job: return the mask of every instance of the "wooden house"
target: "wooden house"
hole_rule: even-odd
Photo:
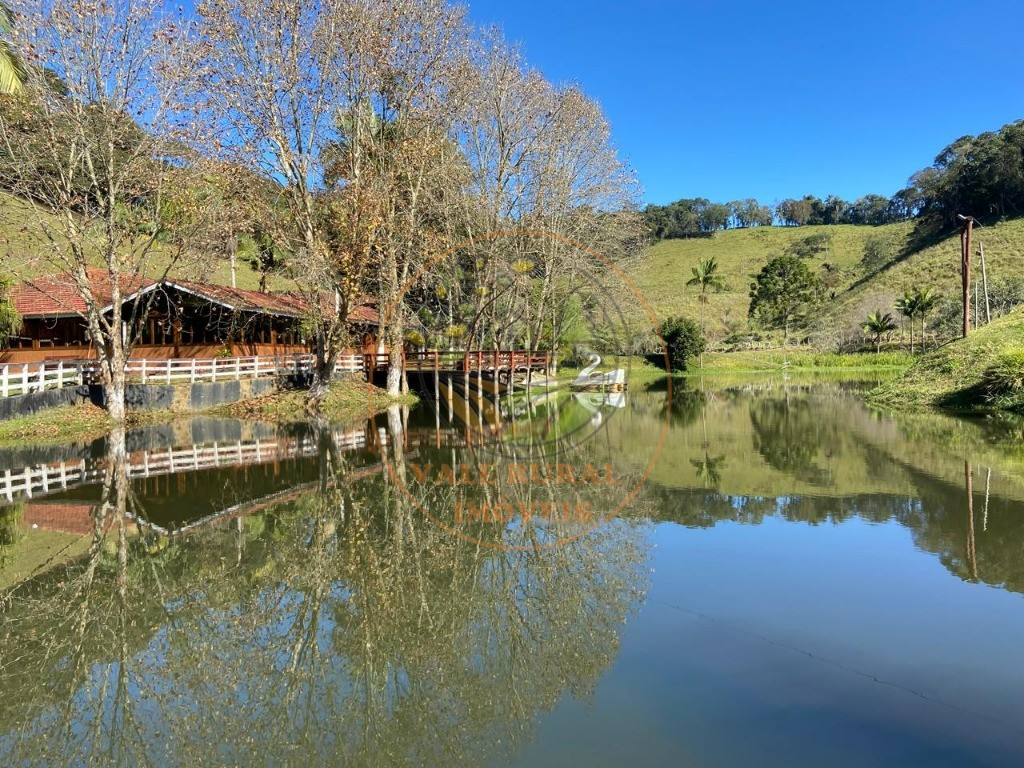
[[[288,292],[261,292],[185,280],[169,279],[158,281],[141,278],[121,284],[123,331],[135,340],[131,357],[152,359],[295,354],[311,351],[302,331],[302,320],[308,313],[308,304],[299,294]],[[22,320],[22,328],[0,352],[0,363],[21,363],[65,359],[88,359],[96,356],[86,324],[87,307],[70,273],[35,278],[15,286],[11,292],[14,305]],[[348,321],[359,351],[376,352],[380,317],[369,299],[365,299],[350,311]],[[106,270],[88,269],[91,294],[107,313],[111,311],[111,284]]]

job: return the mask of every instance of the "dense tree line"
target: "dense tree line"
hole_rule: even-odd
[[[913,174],[905,188],[890,196],[870,194],[851,202],[832,194],[822,199],[812,195],[786,199],[773,206],[764,205],[752,198],[718,204],[705,198],[684,199],[662,206],[649,204],[643,212],[650,236],[655,240],[704,236],[721,229],[771,225],[790,226],[842,224],[879,225],[914,219],[919,223],[918,233],[945,233],[956,227],[956,214],[971,215],[980,219],[1018,215],[1024,211],[1024,120],[1018,120],[995,131],[961,137],[941,151],[930,166]]]

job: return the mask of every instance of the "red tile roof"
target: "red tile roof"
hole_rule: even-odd
[[[267,293],[202,283],[168,279],[167,284],[180,287],[187,291],[237,310],[298,317],[304,315],[308,310],[308,301],[298,293],[289,291]],[[359,322],[379,325],[379,315],[373,306],[374,300],[368,296],[361,296],[350,310],[348,317],[349,322]],[[334,298],[325,294],[322,298],[322,305],[325,309],[333,306]]]
[[[87,313],[87,306],[76,285],[75,278],[70,272],[46,276],[24,282],[12,288],[11,295],[15,307],[20,316],[28,318],[75,315],[82,316]],[[107,270],[91,267],[86,269],[87,277],[94,301],[104,307],[109,306],[111,299],[111,283]],[[121,280],[121,293],[125,296],[153,284],[152,280],[142,277],[131,280],[126,277]]]
[[[85,316],[87,308],[70,272],[43,277],[21,283],[12,289],[12,298],[16,309],[23,318],[33,318],[63,316]],[[307,311],[308,305],[304,298],[294,292],[274,292],[268,293],[184,280],[166,279],[163,283],[237,311],[255,312],[279,316],[300,317]],[[107,271],[96,268],[87,268],[87,275],[94,300],[104,307],[109,306],[111,299],[110,281]],[[371,297],[362,296],[351,310],[348,317],[349,321],[379,325],[379,318]],[[155,286],[155,282],[146,278],[138,278],[133,281],[126,279],[121,282],[122,297],[127,298],[136,291]],[[333,299],[325,296],[323,305],[333,304]]]
[[[167,285],[178,287],[188,292],[238,311],[248,311],[297,317],[301,316],[306,311],[306,304],[299,298],[286,293],[267,293],[183,280],[166,280]]]
[[[83,535],[92,531],[94,522],[92,516],[93,511],[96,505],[85,502],[69,502],[67,503],[32,503],[25,506],[22,515],[22,524],[28,527],[36,527],[47,530]]]

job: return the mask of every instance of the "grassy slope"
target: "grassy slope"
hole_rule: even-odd
[[[40,227],[40,214],[22,200],[0,193],[0,271],[10,273],[20,280],[54,272],[54,260],[45,258],[50,249]],[[173,272],[174,276],[230,286],[230,262],[225,258],[210,259],[208,255],[190,254],[181,260]],[[259,284],[259,276],[240,258],[236,264],[236,284],[239,288],[256,290]],[[158,243],[150,255],[146,271],[151,277],[159,277],[166,268],[170,254]],[[276,290],[294,289],[294,282],[280,278],[271,278],[270,288]]]
[[[955,234],[939,243],[894,262],[880,272],[864,280],[858,265],[867,238],[874,234],[887,236],[898,248],[904,244],[911,229],[910,222],[877,227],[844,225],[790,228],[776,227],[724,231],[707,238],[662,241],[650,247],[635,272],[635,282],[660,317],[679,313],[696,319],[701,315],[697,289],[684,285],[701,258],[716,257],[727,286],[723,292],[710,295],[706,320],[711,334],[721,336],[730,324],[742,328],[746,323],[750,279],[769,259],[785,251],[789,245],[812,234],[827,232],[833,236],[830,249],[807,260],[820,275],[826,274],[822,267],[826,261],[834,267],[836,299],[825,306],[826,315],[840,331],[856,330],[867,313],[877,308],[892,312],[893,301],[907,288],[930,286],[946,296],[958,295],[960,280],[959,236]],[[976,230],[976,240],[984,243],[989,279],[1019,273],[1024,269],[1024,218]],[[975,276],[980,280],[980,267]]]
[[[1001,408],[1024,411],[1024,308],[1019,308],[1005,317],[972,332],[968,338],[955,341],[928,352],[902,377],[884,385],[873,392],[871,398],[877,404],[894,407],[935,405],[956,408]],[[998,367],[1008,369],[1013,382],[991,387],[984,386],[987,372]]]
[[[784,252],[793,243],[814,234],[826,232],[832,235],[832,241],[827,251],[806,260],[819,274],[825,274],[822,265],[828,261],[838,272],[840,289],[848,288],[859,276],[857,265],[863,253],[865,240],[873,233],[884,232],[900,243],[909,231],[909,225],[899,224],[880,228],[850,226],[767,227],[732,230],[716,233],[713,237],[682,240],[665,240],[650,247],[636,271],[636,283],[657,314],[664,316],[680,314],[697,319],[700,315],[698,289],[685,284],[699,260],[713,256],[718,262],[726,288],[722,292],[710,294],[707,309],[707,325],[713,335],[721,335],[730,324],[746,325],[750,283],[754,276],[769,259]]]

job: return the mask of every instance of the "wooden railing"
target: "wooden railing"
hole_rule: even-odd
[[[0,397],[5,397],[60,388],[67,386],[82,384],[82,371],[80,366],[73,363],[57,362],[55,363],[43,363],[0,366]]]
[[[477,350],[455,351],[427,350],[429,351],[405,353],[405,366],[407,371],[483,371],[488,372],[509,371],[546,370],[549,366],[551,353],[546,351],[534,352],[519,350]]]
[[[313,355],[300,355],[215,358],[161,359],[138,358],[128,361],[126,372],[129,381],[147,384],[170,384],[285,376],[310,373],[314,366]],[[431,351],[404,353],[404,363],[407,371],[416,372],[460,371],[498,373],[548,369],[551,353],[514,350],[474,351]],[[4,397],[80,384],[96,384],[101,382],[101,363],[96,360],[85,360],[17,365],[0,365],[0,396]],[[387,367],[388,354],[350,354],[338,356],[335,367],[335,373],[364,374]]]
[[[293,356],[258,357],[165,359],[135,359],[128,362],[126,372],[129,381],[150,384],[194,383],[204,381],[220,381],[292,375],[312,372],[314,363],[311,355],[292,355]],[[342,355],[337,359],[335,369],[336,373],[360,373],[364,370],[362,356],[354,355]],[[82,364],[85,383],[100,383],[100,362],[89,361]]]

